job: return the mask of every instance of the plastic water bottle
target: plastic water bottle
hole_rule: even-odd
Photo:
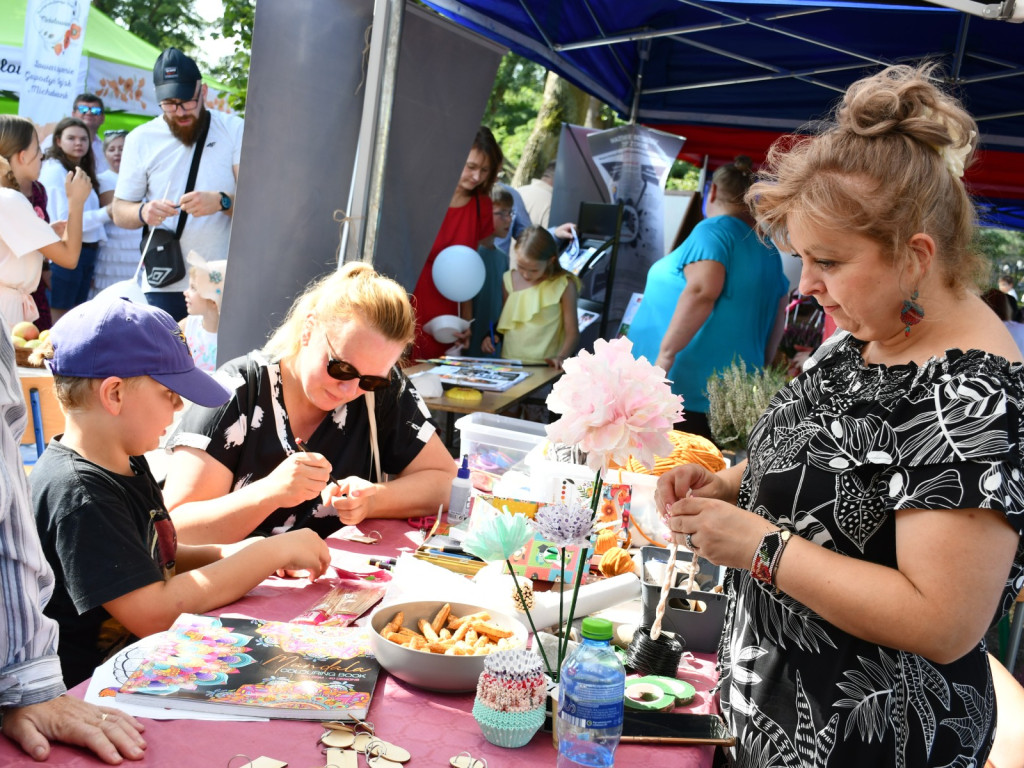
[[[583,642],[564,660],[560,673],[558,728],[559,745],[557,763],[557,768],[608,768],[614,764],[614,753],[622,733],[625,687],[625,671],[623,665],[610,646],[612,623],[605,619],[586,617],[582,623]]]
[[[468,457],[464,456],[462,460],[462,464],[452,482],[448,510],[448,521],[451,526],[455,526],[465,521],[469,515],[469,508],[471,497],[472,486],[468,464]]]

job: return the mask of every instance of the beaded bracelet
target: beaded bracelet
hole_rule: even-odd
[[[751,566],[751,575],[755,579],[769,585],[774,585],[777,568],[783,552],[791,536],[791,531],[781,529],[766,533],[762,538],[754,554]]]

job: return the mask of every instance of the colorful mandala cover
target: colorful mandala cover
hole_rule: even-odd
[[[182,614],[167,632],[163,633],[151,656],[140,665],[116,694],[117,699],[143,705],[292,719],[325,720],[365,718],[380,669],[370,649],[366,628],[309,625],[251,619],[222,618]]]

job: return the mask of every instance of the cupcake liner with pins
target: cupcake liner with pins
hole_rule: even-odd
[[[490,654],[485,660],[484,670],[479,679],[473,709],[473,715],[486,739],[493,744],[504,747],[517,747],[525,745],[542,726],[545,718],[546,698],[546,683],[540,658],[529,651],[518,649]]]

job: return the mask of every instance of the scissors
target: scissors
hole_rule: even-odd
[[[429,531],[427,538],[434,533],[439,523],[443,509],[443,504],[440,504],[436,515],[425,516],[409,518],[407,521],[409,525],[419,530]]]

